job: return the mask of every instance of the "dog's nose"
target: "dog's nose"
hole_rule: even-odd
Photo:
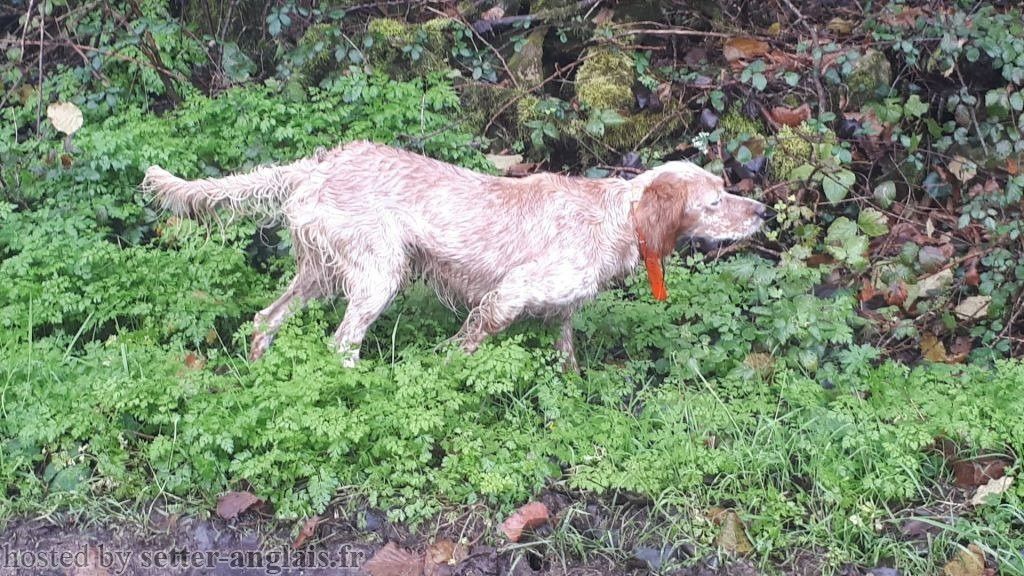
[[[775,218],[778,213],[767,205],[762,205],[759,210],[759,215],[761,219],[766,221]]]

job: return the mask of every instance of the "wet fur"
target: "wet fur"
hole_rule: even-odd
[[[256,315],[251,358],[262,356],[286,318],[311,299],[345,295],[349,304],[334,339],[346,365],[354,365],[365,333],[410,278],[424,277],[447,305],[471,309],[458,337],[463,349],[472,353],[488,335],[500,332],[523,314],[556,319],[562,326],[557,346],[575,369],[571,316],[613,279],[630,273],[638,264],[638,231],[661,257],[670,254],[678,238],[691,236],[733,240],[753,234],[762,223],[764,205],[725,193],[721,179],[688,162],[671,162],[630,180],[574,178],[545,173],[517,179],[485,175],[402,150],[365,142],[355,142],[285,166],[260,168],[248,174],[186,182],[155,166],[148,169],[143,185],[168,210],[180,215],[203,215],[222,207],[234,214],[265,214],[282,218],[291,229],[297,266],[297,276],[279,299]]]

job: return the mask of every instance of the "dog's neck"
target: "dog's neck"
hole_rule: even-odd
[[[652,250],[649,246],[642,229],[638,226],[634,215],[636,206],[640,198],[631,199],[629,213],[629,219],[635,234],[636,244],[640,258],[644,265],[654,300],[664,301],[668,298],[667,288],[665,284],[664,269],[661,255]]]

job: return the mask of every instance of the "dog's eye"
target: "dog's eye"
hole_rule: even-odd
[[[719,198],[716,198],[710,202],[710,206],[717,206],[719,205],[721,201],[721,197],[717,197]]]

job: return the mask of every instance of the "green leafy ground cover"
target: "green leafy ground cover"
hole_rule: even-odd
[[[717,550],[719,530],[708,510],[734,508],[746,526],[755,561],[770,571],[800,549],[816,552],[826,573],[847,565],[896,565],[909,574],[931,573],[971,542],[1006,573],[1024,572],[1024,485],[1018,482],[976,504],[969,503],[979,482],[964,482],[953,473],[964,460],[1008,462],[1005,474],[1016,477],[1024,444],[1024,364],[1006,357],[1009,339],[998,339],[1021,276],[1013,254],[1014,179],[1005,179],[1001,193],[965,201],[968,221],[991,219],[992,243],[979,283],[1007,313],[973,329],[980,346],[969,364],[897,363],[879,343],[877,318],[856,313],[866,297],[858,282],[836,282],[833,269],[854,276],[869,265],[868,241],[888,233],[887,217],[876,208],[837,207],[820,221],[791,204],[778,262],[747,253],[718,261],[683,255],[668,268],[670,303],[653,302],[639,277],[604,294],[577,318],[583,376],[563,374],[550,349],[555,335],[540,323],[524,323],[467,358],[444,343],[460,322],[421,286],[413,286],[374,327],[358,369],[344,370],[326,343],[343,310],[343,302],[316,305],[288,322],[269,353],[257,364],[244,361],[252,314],[282,290],[293,270],[286,233],[251,222],[215,222],[206,227],[156,214],[136,189],[145,168],[155,163],[185,177],[215,176],[269,162],[284,162],[357,137],[392,143],[473,168],[488,169],[480,138],[466,122],[450,72],[410,81],[354,69],[310,87],[274,80],[240,84],[211,97],[179,84],[179,104],[157,114],[150,100],[166,94],[157,73],[133,59],[101,67],[111,81],[102,91],[86,68],[54,69],[43,91],[5,99],[0,158],[0,516],[7,519],[54,510],[94,510],[103,503],[138,509],[157,499],[187,514],[205,511],[225,490],[248,489],[273,503],[275,516],[287,522],[321,513],[341,494],[387,510],[392,519],[419,526],[438,515],[481,503],[495,519],[548,488],[586,497],[625,494],[646,502],[659,521],[656,533],[638,527],[631,538],[691,541],[702,553]],[[811,149],[822,164],[803,175],[833,195],[851,194],[849,149],[827,139]],[[84,111],[84,127],[65,143],[44,119],[35,131],[39,101],[75,100]],[[565,520],[551,538],[575,552],[625,554],[626,545],[581,532]],[[201,51],[170,29],[153,27],[167,67],[184,72]],[[917,252],[871,259],[881,273],[909,279],[921,264]],[[881,103],[906,128],[921,121],[920,98]],[[281,57],[282,65],[303,67],[302,46]],[[520,134],[543,155],[547,117],[541,134]],[[741,152],[756,124],[728,137]],[[362,55],[357,42],[339,56],[360,63]],[[826,132],[813,122],[792,133]],[[834,258],[827,266],[813,261],[822,250]],[[930,321],[950,323],[938,305]],[[283,27],[284,7],[269,20]]]

